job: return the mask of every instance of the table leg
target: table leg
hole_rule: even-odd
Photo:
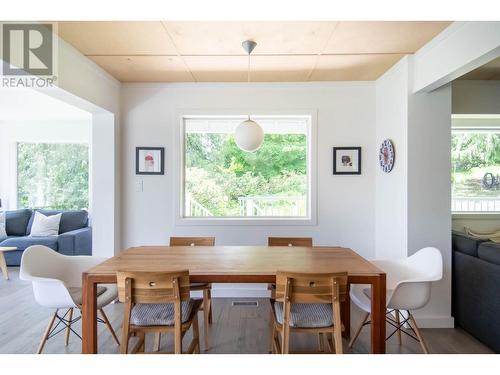
[[[371,322],[372,320],[371,329],[371,352],[375,354],[385,354],[385,332],[386,324],[385,320],[386,310],[386,276],[384,273],[373,278],[373,281],[371,287]]]
[[[81,312],[82,316],[82,354],[92,354],[97,353],[97,308],[96,297],[97,283],[94,282],[90,276],[85,273],[83,274],[82,295],[83,299]]]
[[[2,272],[5,279],[5,280],[9,280],[8,271],[4,255],[3,251],[0,251],[0,268]]]
[[[351,306],[350,299],[349,289],[350,285],[348,284],[347,283],[347,288],[346,297],[345,301],[341,303],[341,320],[344,327],[344,329],[342,332],[342,337],[346,338],[347,340],[350,336],[350,304]]]

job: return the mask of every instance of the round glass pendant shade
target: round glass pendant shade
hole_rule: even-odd
[[[235,141],[238,147],[244,151],[249,152],[253,152],[257,150],[262,144],[264,139],[264,133],[260,125],[254,121],[250,119],[248,119],[237,126],[235,130]]]

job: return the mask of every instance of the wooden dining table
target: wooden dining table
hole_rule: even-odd
[[[82,340],[82,353],[98,353],[97,330],[97,314],[96,293],[98,284],[116,283],[116,271],[127,271],[168,272],[180,270],[190,270],[190,282],[201,283],[275,283],[277,271],[285,271],[319,273],[348,272],[348,284],[369,284],[371,288],[371,353],[385,353],[386,276],[384,272],[349,248],[333,247],[279,247],[257,246],[172,247],[166,246],[142,246],[128,249],[83,273]],[[346,300],[341,310],[345,338],[350,335],[350,301]]]

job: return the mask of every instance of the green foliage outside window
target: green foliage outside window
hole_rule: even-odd
[[[17,161],[18,208],[38,208],[64,210],[76,210],[89,207],[89,152],[87,144],[31,143],[18,143],[17,151],[18,155]]]
[[[275,215],[279,217],[280,206],[289,206],[293,203],[288,202],[286,197],[304,197],[304,202],[307,190],[306,154],[307,150],[306,134],[266,134],[261,148],[253,153],[244,152],[237,147],[232,134],[210,133],[186,133],[185,162],[185,189],[197,202],[207,209],[215,216],[241,216],[239,197],[284,197],[284,199],[274,203]]]

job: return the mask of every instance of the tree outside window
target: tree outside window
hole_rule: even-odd
[[[500,211],[500,130],[453,129],[452,135],[452,212],[489,212]]]
[[[72,210],[87,209],[89,205],[89,148],[87,144],[79,143],[17,143],[17,184],[18,208],[36,208],[66,210]]]

